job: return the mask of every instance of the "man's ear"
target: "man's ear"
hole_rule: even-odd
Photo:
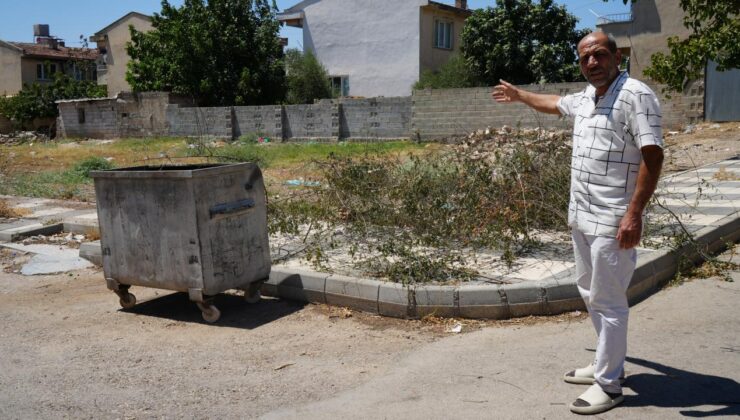
[[[615,56],[617,68],[619,71],[622,60],[622,54],[620,50],[617,50],[615,54]]]

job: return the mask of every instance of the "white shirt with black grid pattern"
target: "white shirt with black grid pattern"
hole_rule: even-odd
[[[629,77],[628,72],[621,72],[611,85],[603,97],[597,98],[594,87],[590,85],[583,91],[563,97],[558,101],[557,107],[562,115],[575,118],[572,155],[570,200],[568,216],[569,226],[588,235],[616,237],[620,221],[626,212],[635,190],[638,172],[642,157],[640,149],[651,144],[663,148],[660,105],[654,92],[645,84]]]

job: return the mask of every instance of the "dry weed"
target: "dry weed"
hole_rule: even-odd
[[[0,199],[0,218],[18,218],[22,217],[31,213],[29,209],[21,208],[14,208],[8,204],[7,200]]]

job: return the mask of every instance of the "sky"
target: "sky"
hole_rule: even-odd
[[[0,39],[5,41],[26,42],[33,42],[33,24],[49,24],[51,35],[63,39],[69,47],[81,46],[80,34],[86,38],[103,28],[130,11],[135,11],[146,14],[152,14],[161,10],[161,0],[0,0]],[[565,4],[568,10],[579,18],[578,28],[595,28],[596,16],[629,12],[629,6],[625,6],[621,0],[613,0],[606,2],[599,0],[556,0],[557,3]],[[280,35],[289,39],[288,47],[302,49],[302,30],[298,28],[283,27]],[[468,7],[473,9],[495,5],[495,0],[468,0]],[[300,0],[277,0],[278,9],[283,10],[296,4]],[[180,6],[184,0],[169,0],[172,5]],[[454,0],[436,0],[445,3],[454,4]]]

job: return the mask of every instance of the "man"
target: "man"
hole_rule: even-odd
[[[585,90],[564,97],[531,93],[503,81],[494,88],[493,97],[499,103],[521,102],[541,112],[574,117],[571,187],[568,222],[572,230],[578,289],[584,300],[598,337],[595,361],[589,366],[566,373],[564,379],[567,383],[593,384],[569,406],[572,411],[581,414],[594,414],[607,411],[623,401],[621,386],[626,350],[627,326],[629,309],[626,292],[636,264],[636,247],[642,234],[642,212],[656,188],[663,160],[660,106],[651,88],[619,71],[621,56],[614,39],[597,31],[584,37],[577,46],[581,72],[590,84]]]

